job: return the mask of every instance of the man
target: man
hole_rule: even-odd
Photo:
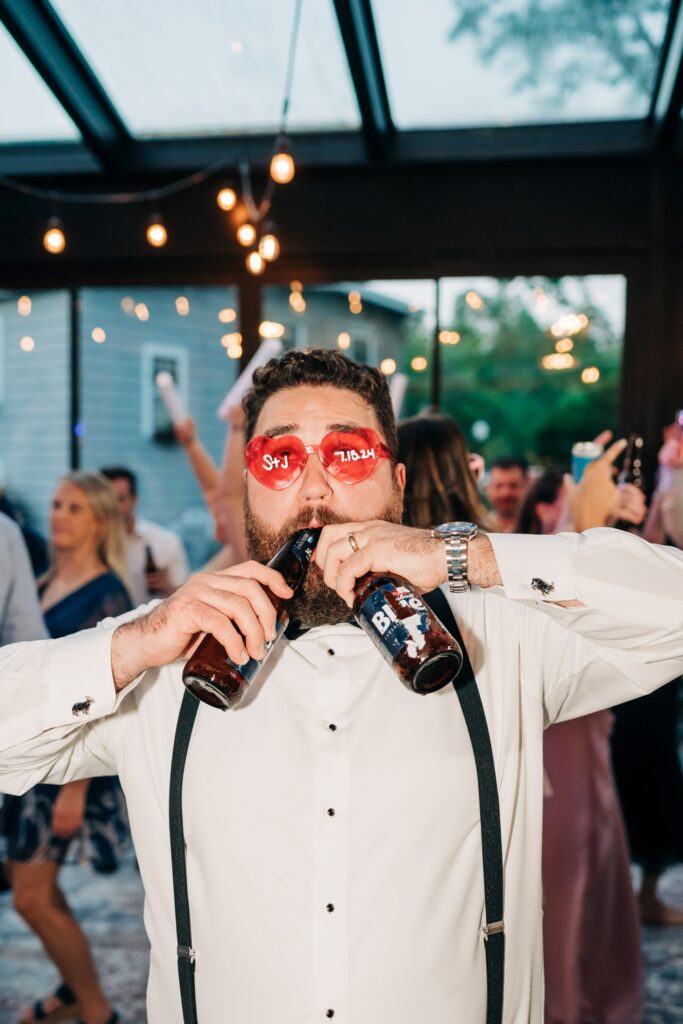
[[[365,633],[349,621],[355,580],[372,569],[398,572],[424,593],[448,580],[444,544],[426,531],[400,526],[405,469],[394,462],[396,434],[386,380],[377,370],[351,363],[338,352],[293,351],[258,371],[246,400],[246,437],[262,452],[285,435],[298,460],[279,458],[277,480],[268,480],[264,458],[247,472],[245,510],[250,552],[262,561],[301,525],[324,526],[311,570],[291,616],[309,630],[280,641],[240,708],[224,714],[200,705],[184,774],[184,825],[199,1023],[314,1024],[332,1019],[353,1024],[484,1023],[487,1001],[480,812],[472,749],[457,695],[451,686],[423,698],[403,687]],[[505,873],[505,1024],[540,1024],[543,1012],[541,914],[542,735],[547,722],[587,713],[654,688],[683,669],[683,555],[616,531],[594,529],[584,536],[475,538],[468,543],[469,592],[448,596],[470,653],[490,731],[500,801]],[[264,586],[283,598],[291,594],[278,572],[252,560],[217,574],[198,574],[164,603],[63,641],[19,646],[0,656],[0,698],[11,693],[0,710],[0,785],[14,789],[107,771],[118,772],[124,787],[146,895],[145,919],[152,945],[148,1006],[149,1024],[181,1022],[169,844],[168,795],[171,754],[182,694],[181,666],[198,633],[211,632],[238,664],[264,655],[266,640],[274,635],[275,615]],[[369,430],[377,435],[365,476],[354,481],[345,476],[326,435]],[[592,498],[597,503],[615,500],[608,465]]]
[[[174,532],[150,521],[137,517],[136,512],[138,499],[137,478],[132,471],[124,467],[108,466],[99,471],[110,480],[115,491],[125,530],[125,543],[132,602],[136,605],[145,604],[149,599],[170,596],[189,576],[188,560],[181,540]]]
[[[528,464],[526,458],[515,456],[502,456],[492,462],[487,487],[487,496],[493,512],[495,530],[507,533],[514,532],[521,507],[525,497],[528,485]]]

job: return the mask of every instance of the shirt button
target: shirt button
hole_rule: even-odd
[[[334,912],[335,909],[334,904],[330,903],[329,902],[326,906],[326,909],[329,914],[330,913]]]
[[[326,1018],[330,1018],[334,1017],[335,1013],[334,1009],[328,1009],[326,1012]]]
[[[336,652],[335,651],[334,649],[330,648],[329,648],[327,652],[329,656],[334,656]]]
[[[336,815],[334,814],[336,813],[334,808],[328,808],[327,811],[327,815],[331,817]]]
[[[329,731],[333,732],[337,730],[337,725],[331,722],[328,726]]]

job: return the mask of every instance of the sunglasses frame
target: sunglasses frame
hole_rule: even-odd
[[[311,454],[317,455],[326,473],[350,487],[370,477],[377,467],[381,458],[387,458],[394,462],[392,454],[373,429],[364,427],[353,430],[333,430],[324,435],[319,444],[307,446],[298,436],[289,434],[272,437],[265,435],[257,435],[250,440],[245,449],[245,462],[248,470],[257,482],[272,490],[283,490],[290,486],[302,475]],[[263,455],[261,450],[265,442],[285,441],[291,443],[299,458],[293,468],[291,478],[286,480],[272,478],[274,483],[267,483],[267,476],[262,477],[254,471],[254,465]],[[370,467],[366,473],[353,480],[343,480],[343,459],[338,463],[330,462],[325,453],[327,439],[334,438],[335,445],[339,443],[337,438],[346,436],[361,438],[369,448],[375,450],[379,453],[372,458],[361,454],[357,459],[348,457],[347,462],[366,462]],[[266,457],[271,453],[265,452]],[[360,451],[367,451],[361,447]]]

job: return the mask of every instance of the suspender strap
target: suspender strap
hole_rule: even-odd
[[[441,590],[434,590],[424,598],[462,647],[463,665],[454,683],[466,723],[474,754],[478,780],[482,845],[486,922],[484,933],[487,973],[487,1009],[486,1024],[502,1024],[504,976],[505,942],[503,919],[503,867],[499,804],[492,749],[484,711],[469,657],[448,602]],[[199,704],[196,698],[188,691],[184,695],[177,724],[172,758],[169,807],[170,836],[177,939],[178,969],[184,1024],[198,1024],[195,985],[195,953],[192,946],[182,811],[182,785],[187,752]]]
[[[505,940],[503,918],[503,891],[504,881],[499,802],[492,749],[485,715],[469,656],[449,604],[443,592],[438,588],[423,597],[462,647],[463,664],[460,672],[454,681],[454,686],[460,702],[473,750],[477,772],[479,795],[486,920],[484,935],[487,970],[487,1011],[486,1024],[501,1024],[503,1008]]]
[[[192,946],[190,914],[188,895],[182,807],[182,787],[187,752],[199,704],[198,700],[186,689],[183,698],[176,728],[171,767],[169,803],[169,819],[177,943],[178,972],[184,1024],[198,1024],[194,975],[195,969],[195,953]]]

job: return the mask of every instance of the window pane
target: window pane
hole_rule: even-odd
[[[408,354],[424,330],[433,330],[435,318],[435,286],[433,280],[343,282],[305,287],[294,281],[290,287],[269,286],[263,289],[264,331],[276,329],[286,348],[322,347],[338,349],[350,358],[380,368],[386,375],[397,403],[402,407],[407,401],[403,384],[408,385]],[[412,387],[421,395],[421,377],[428,378],[428,373],[414,371]]]
[[[440,325],[442,373],[442,408],[456,419],[463,430],[470,448],[483,454],[487,461],[504,454],[523,454],[534,462],[554,462],[568,467],[573,442],[590,440],[604,429],[618,429],[619,383],[625,312],[625,278],[616,275],[551,279],[542,277],[501,280],[490,278],[453,278],[440,281]]]
[[[194,419],[199,437],[216,464],[220,464],[227,427],[217,416],[217,408],[238,374],[240,348],[236,347],[239,327],[236,289],[231,287],[151,288],[85,288],[81,293],[81,465],[89,468],[122,463],[137,472],[140,485],[140,515],[176,530],[184,541],[193,567],[203,564],[213,551],[213,522],[196,483],[184,449],[175,439],[171,418],[157,386],[157,374],[166,373],[173,379],[177,395],[186,415]]]
[[[0,143],[34,141],[76,140],[80,138],[79,131],[4,27],[0,23]]]
[[[293,0],[274,0],[257,4],[244,0],[222,3],[212,0],[199,0],[191,5],[173,0],[147,0],[142,4],[128,0],[108,4],[94,3],[89,0],[55,0],[55,6],[133,133],[142,137],[276,131],[279,123],[294,5]],[[329,0],[319,0],[303,5],[289,120],[289,129],[352,128],[359,124],[358,111],[336,21]]]
[[[24,294],[0,292],[0,487],[26,516],[29,524],[42,531],[46,529],[49,503],[56,480],[69,468],[70,451],[69,386],[70,305],[67,291]]]
[[[634,0],[618,3],[601,0],[560,0],[542,4],[519,0],[424,0],[418,8],[411,0],[374,0],[373,4],[394,118],[399,127],[486,126],[644,117],[648,110],[670,6],[669,0]]]

